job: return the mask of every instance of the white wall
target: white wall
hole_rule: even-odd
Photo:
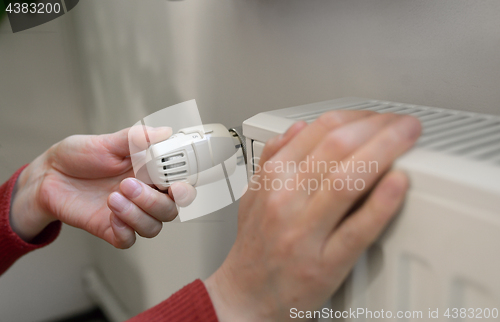
[[[500,1],[439,0],[406,1],[384,0],[191,0],[172,2],[161,0],[86,0],[78,5],[75,22],[83,60],[92,130],[99,133],[122,128],[161,108],[193,98],[197,100],[203,121],[236,125],[258,112],[347,96],[355,96],[458,109],[499,114],[500,53]],[[208,275],[222,260],[234,237],[236,206],[215,214],[219,224],[208,218],[207,222],[168,225],[160,237],[147,245],[142,241],[130,251],[101,250],[97,256],[100,267],[124,302],[135,312],[150,306],[193,278]],[[120,267],[112,262],[129,263],[129,268],[121,268],[122,275],[114,273]],[[128,287],[126,280],[130,273],[134,276]],[[200,249],[204,250],[204,258],[200,258]]]
[[[28,163],[54,143],[71,134],[87,132],[86,122],[80,96],[77,78],[71,56],[72,41],[67,38],[67,18],[63,17],[33,29],[13,34],[7,21],[3,21],[0,32],[0,182],[7,180],[15,170],[24,164]],[[81,282],[81,270],[90,264],[90,256],[87,244],[87,233],[70,227],[63,227],[61,234],[55,242],[47,247],[27,255],[14,264],[0,279],[0,322],[11,322],[42,321],[59,317],[88,308],[91,304],[83,292]]]

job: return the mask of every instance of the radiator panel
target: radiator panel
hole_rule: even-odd
[[[284,132],[290,125],[299,120],[311,123],[325,111],[343,109],[360,109],[413,115],[419,117],[423,125],[423,135],[414,149],[396,161],[394,167],[404,170],[410,176],[411,184],[403,209],[379,240],[364,254],[343,286],[335,295],[330,306],[336,310],[345,310],[351,308],[365,308],[371,310],[411,311],[421,310],[425,321],[429,311],[439,309],[440,318],[435,320],[448,320],[441,315],[448,308],[496,308],[500,302],[500,261],[496,255],[500,250],[500,117],[422,106],[353,98],[335,100],[284,109],[258,114],[243,123],[243,132],[253,149],[248,149],[248,160],[259,156],[266,141],[273,136]],[[396,321],[411,321],[415,320],[402,318]],[[368,318],[355,321],[381,320]],[[342,321],[352,321],[348,318]]]

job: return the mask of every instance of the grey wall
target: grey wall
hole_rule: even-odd
[[[86,121],[80,100],[79,88],[72,59],[71,39],[67,38],[67,18],[63,17],[52,22],[34,29],[14,34],[5,20],[0,27],[0,183],[4,182],[22,165],[30,162],[38,155],[53,144],[69,135],[86,131]],[[90,253],[87,245],[88,233],[69,227],[63,227],[61,234],[57,240],[49,246],[27,255],[14,264],[0,279],[0,322],[11,322],[43,321],[63,316],[88,308],[91,304],[83,292],[81,278],[81,270],[90,264]]]
[[[79,26],[89,62],[96,113],[99,125],[117,128],[141,115],[180,101],[196,97],[205,120],[234,124],[260,111],[347,96],[356,96],[499,114],[500,53],[500,1],[432,0],[411,1],[407,0],[188,0],[180,2],[149,0],[140,2],[109,0],[103,1],[88,1],[79,10]],[[99,122],[118,110],[123,112],[106,125]]]
[[[223,111],[231,109],[239,116],[247,117],[259,110],[290,106],[344,96],[357,96],[493,113],[498,113],[500,70],[499,56],[500,46],[500,3],[496,1],[351,1],[310,0],[240,1],[199,1],[198,28],[197,38],[203,43],[198,48],[199,61],[198,93],[205,101],[205,105],[216,110],[225,119]]]

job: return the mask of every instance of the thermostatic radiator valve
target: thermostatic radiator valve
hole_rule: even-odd
[[[230,176],[235,170],[239,162],[246,162],[245,158],[246,154],[244,142],[244,138],[241,133],[241,129],[233,128],[229,130],[222,124],[207,124],[203,125],[182,129],[166,140],[153,144],[149,148],[150,161],[146,163],[148,173],[153,183],[161,190],[165,190],[172,184],[176,182],[186,182],[196,187],[224,179],[218,166],[220,164],[224,170],[225,177]]]

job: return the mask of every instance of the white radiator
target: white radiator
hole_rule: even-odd
[[[311,122],[326,111],[342,109],[355,110],[369,110],[385,113],[389,112],[417,116],[423,124],[423,134],[414,149],[396,161],[395,167],[405,170],[411,180],[411,186],[402,211],[378,241],[359,261],[353,272],[339,291],[334,295],[331,305],[332,313],[360,309],[356,320],[351,315],[334,321],[381,321],[380,310],[390,311],[394,321],[449,321],[456,315],[458,321],[476,320],[480,315],[497,314],[500,307],[500,117],[431,107],[355,98],[344,98],[336,100],[277,110],[259,114],[243,122],[243,133],[247,139],[247,155],[249,174],[253,171],[252,158],[260,156],[265,142],[270,138],[285,131],[290,125],[299,120]],[[435,315],[437,309],[438,318],[429,319],[429,311]],[[460,313],[466,310],[466,316]]]

